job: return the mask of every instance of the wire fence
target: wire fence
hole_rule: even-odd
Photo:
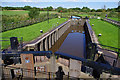
[[[101,19],[108,22],[114,25],[117,25],[119,28],[120,24],[120,21],[116,21],[111,19],[105,18],[103,19]]]
[[[97,45],[103,47],[101,48],[107,51],[116,52],[114,53],[119,53],[120,48],[119,50],[119,48],[116,48],[114,47],[101,44],[97,44]],[[99,47],[98,46],[98,48],[99,48]]]
[[[55,72],[50,72],[35,70],[22,68],[18,67],[19,68],[15,67],[9,66],[4,67],[6,66],[1,66],[2,70],[2,78],[3,80],[12,79],[14,80],[18,79],[16,80],[29,79],[35,79],[40,80],[38,79],[42,80],[40,79],[49,80],[57,80],[56,77],[57,79],[56,74]],[[77,77],[73,77],[68,75],[64,75],[63,78],[63,80],[69,80],[71,78],[77,79]],[[33,77],[29,77],[24,75],[26,73],[33,74],[34,76]]]
[[[58,14],[50,13],[52,14],[47,15],[49,14],[43,14],[39,16],[37,17],[39,18],[32,18],[34,19],[28,18],[30,19],[16,22],[7,22],[3,21],[2,26],[2,30],[0,32],[4,32],[12,29],[19,28],[31,25],[37,23],[45,21],[51,19],[58,18],[56,17],[60,16],[64,18],[66,18],[70,17],[70,14],[61,14],[63,15]]]
[[[48,16],[46,15],[40,16],[37,18],[35,18],[27,20],[15,22],[7,23],[3,23],[2,26],[2,31],[0,32],[2,32],[13,29],[27,26],[37,23],[45,21],[49,19],[57,18],[58,16],[58,14],[52,14]]]

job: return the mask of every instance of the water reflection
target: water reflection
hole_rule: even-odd
[[[71,26],[60,38],[55,44],[55,46],[54,44],[50,50],[53,52],[59,51],[60,52],[64,53],[68,53],[68,54],[80,57],[84,58],[85,48],[85,37],[84,30],[83,26],[79,25],[77,26]]]

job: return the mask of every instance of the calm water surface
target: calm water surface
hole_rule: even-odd
[[[79,25],[75,26],[71,26],[60,38],[55,44],[55,46],[54,44],[50,50],[53,52],[60,51],[58,52],[66,53],[71,55],[80,57],[84,58],[85,54],[85,37],[84,30],[83,26]]]

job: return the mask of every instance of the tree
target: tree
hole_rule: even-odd
[[[64,13],[69,11],[65,8],[63,8],[62,12]]]
[[[24,10],[28,10],[32,9],[31,6],[24,6],[23,10],[24,8]]]
[[[58,12],[62,12],[63,13],[68,12],[68,9],[67,8],[59,7],[57,9]]]
[[[38,9],[33,8],[33,9],[30,10],[29,13],[28,13],[30,18],[34,18],[38,17],[40,13]]]
[[[90,9],[87,7],[83,7],[82,10],[82,12],[90,12]]]
[[[67,10],[70,12],[74,11],[70,8]]]
[[[110,12],[112,10],[109,8],[108,7],[107,12]]]
[[[46,8],[48,9],[46,10],[52,11],[53,9],[53,7],[51,6]]]
[[[96,12],[102,12],[102,9],[97,9]]]
[[[75,11],[81,10],[81,9],[77,7],[72,9]]]
[[[117,13],[113,11],[111,11],[108,15],[108,17],[118,17],[118,13]]]
[[[115,8],[111,8],[111,11],[115,12],[117,10]]]
[[[1,12],[2,8],[0,5],[0,10]]]
[[[31,9],[36,9],[36,10],[40,11],[40,8],[34,7]]]
[[[64,10],[63,7],[58,7],[57,10],[58,12],[62,12],[60,11]]]
[[[119,5],[116,9],[117,12],[120,12],[120,7]]]
[[[95,12],[97,10],[93,9],[92,8],[91,12]]]

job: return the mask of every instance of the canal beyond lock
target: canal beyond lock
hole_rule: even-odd
[[[82,57],[80,58],[85,58],[86,52],[85,53],[86,49],[86,44],[85,37],[85,33],[83,25],[79,24],[75,25],[71,25],[68,29],[59,39],[49,50],[53,52],[57,52],[56,51],[69,54],[75,56]]]

